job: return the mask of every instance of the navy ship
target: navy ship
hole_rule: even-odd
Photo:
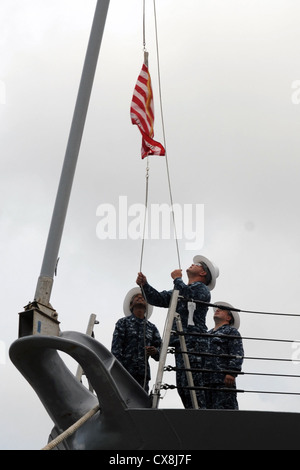
[[[38,280],[34,301],[28,304],[20,314],[19,327],[19,338],[10,346],[10,359],[35,391],[53,422],[55,426],[49,432],[49,448],[64,450],[174,450],[298,450],[299,446],[297,431],[300,424],[300,413],[251,411],[187,409],[166,409],[160,408],[126,371],[106,347],[90,335],[72,331],[61,331],[57,313],[50,303],[50,299],[60,242],[87,110],[107,13],[110,0],[98,0],[71,129],[40,276]],[[60,352],[65,353],[77,361],[84,371],[92,389],[88,389],[70,371],[61,357]],[[223,436],[216,444],[215,432]],[[174,313],[176,306],[170,305],[170,315]]]

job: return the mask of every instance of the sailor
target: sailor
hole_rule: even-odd
[[[197,303],[192,301],[202,301],[206,303],[210,302],[211,296],[210,292],[215,286],[217,277],[219,276],[219,269],[207,258],[201,255],[198,255],[193,258],[193,263],[186,271],[188,279],[188,285],[182,279],[182,269],[175,269],[171,274],[174,284],[174,289],[179,290],[179,295],[185,298],[178,301],[176,312],[180,315],[190,362],[191,368],[198,365],[197,358],[191,353],[197,349],[196,345],[198,338],[187,334],[188,333],[207,333],[206,320],[206,316],[208,308],[205,304]],[[180,351],[180,344],[178,336],[173,335],[169,345],[175,347],[176,375],[176,379],[177,389],[183,404],[185,408],[193,408],[193,406],[190,394],[190,390],[186,388],[188,384],[185,370],[183,356]],[[172,290],[159,292],[149,285],[146,277],[143,273],[139,273],[136,281],[138,285],[142,286],[147,300],[151,305],[168,308],[172,294]],[[199,408],[205,408],[205,396],[204,391],[197,390],[196,394]],[[199,387],[203,386],[201,373],[193,373],[194,386]],[[172,329],[176,330],[176,325],[174,324]]]
[[[207,355],[204,355],[203,360],[204,369],[212,371],[204,374],[204,386],[214,390],[205,390],[206,400],[206,407],[209,409],[231,409],[238,410],[238,406],[236,388],[236,378],[242,367],[244,352],[241,336],[238,330],[240,325],[240,318],[238,313],[231,309],[235,308],[231,304],[221,301],[215,302],[214,313],[214,328],[208,331],[206,350]],[[222,391],[223,388],[231,389],[226,391]]]
[[[118,360],[144,389],[148,394],[151,376],[149,362],[149,356],[158,362],[161,344],[161,336],[156,326],[147,319],[152,315],[153,307],[148,305],[139,287],[135,287],[128,292],[124,300],[123,307],[125,317],[118,320],[115,326],[113,335],[111,351]]]

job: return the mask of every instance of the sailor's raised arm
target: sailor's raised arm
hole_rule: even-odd
[[[165,291],[159,292],[151,286],[149,284],[146,277],[143,273],[139,272],[136,281],[137,284],[143,288],[143,291],[146,297],[147,302],[152,305],[155,306],[167,308],[169,307],[172,291]]]

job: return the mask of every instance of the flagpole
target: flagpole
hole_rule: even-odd
[[[109,0],[98,0],[96,7],[87,50],[80,83],[68,141],[61,175],[51,222],[40,275],[38,279],[35,295],[35,301],[48,307],[50,299],[57,260],[70,196],[84,127],[96,69],[102,39],[109,5]]]

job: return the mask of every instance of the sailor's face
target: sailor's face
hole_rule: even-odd
[[[214,312],[214,319],[218,318],[218,319],[226,321],[230,321],[231,317],[230,313],[226,310],[219,308],[217,308]]]
[[[142,294],[138,294],[132,299],[131,304],[132,308],[135,307],[140,306],[138,307],[144,306],[146,309],[146,301],[143,296]]]
[[[187,270],[187,272],[199,274],[205,273],[205,272],[202,265],[200,264],[192,264]]]

